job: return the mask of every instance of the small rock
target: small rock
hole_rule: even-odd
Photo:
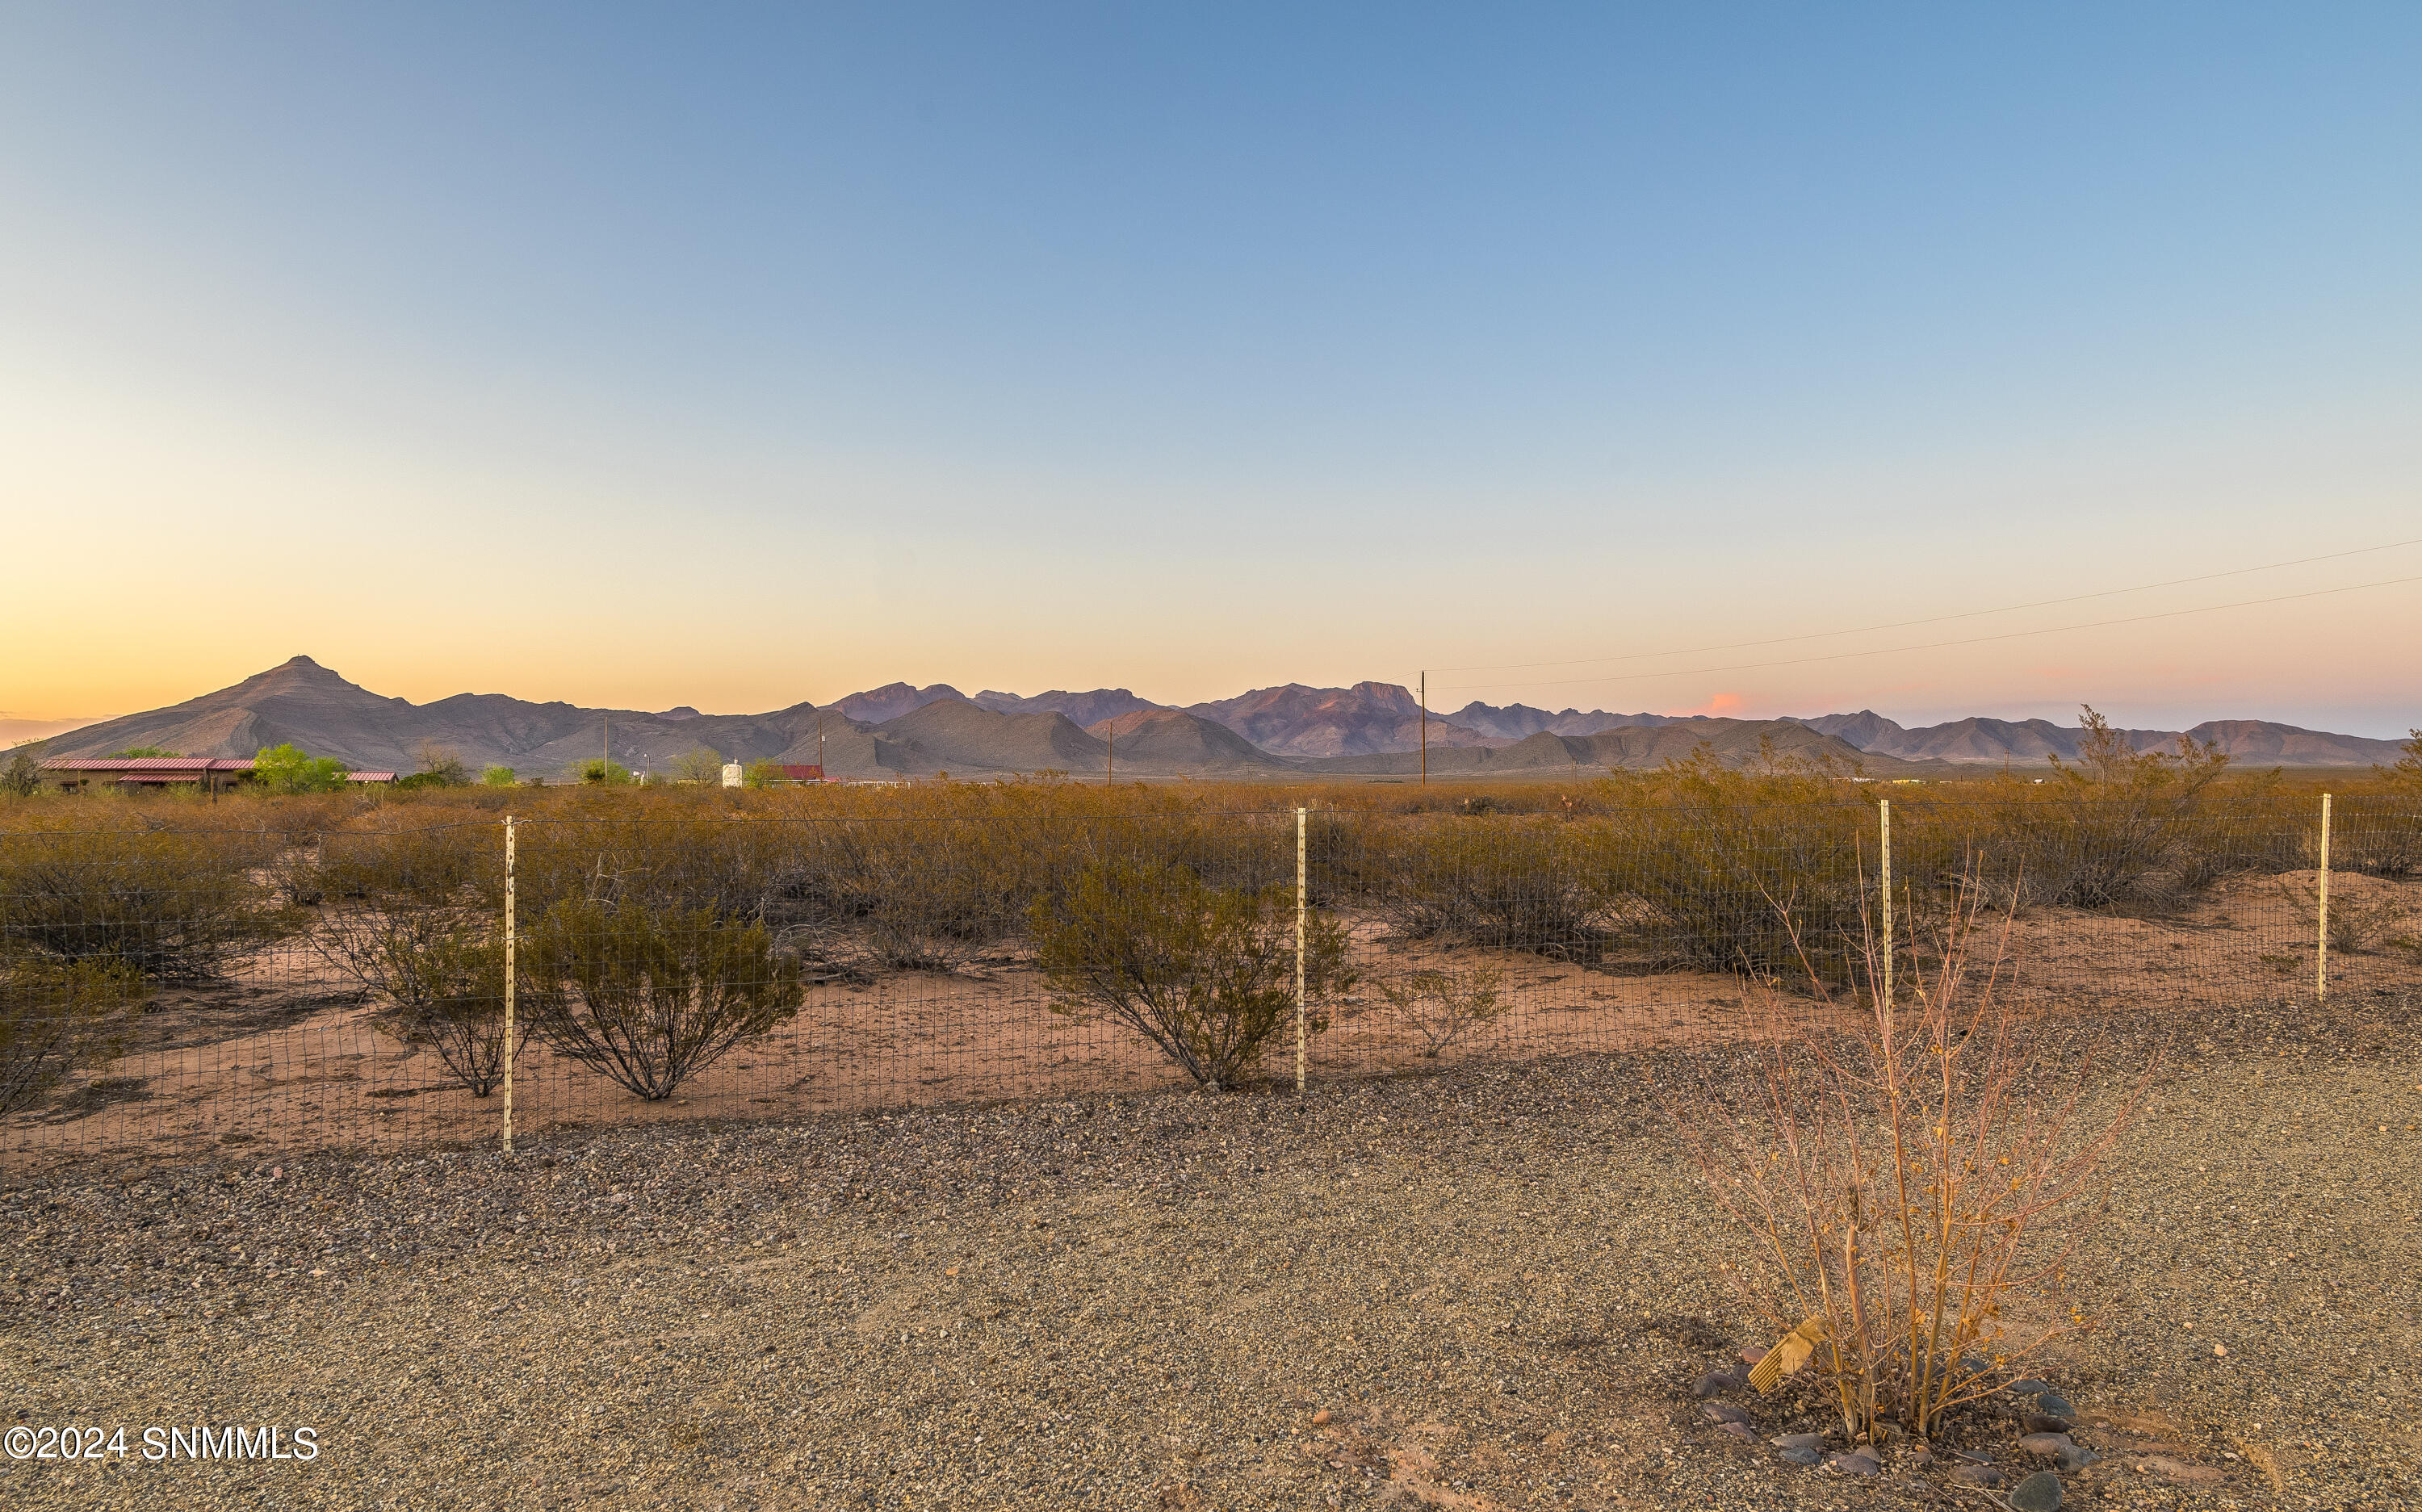
[[[1702,1403],[1702,1410],[1709,1419],[1719,1423],[1747,1425],[1750,1421],[1749,1415],[1739,1408],[1719,1402]]]
[[[2074,1420],[2076,1410],[2068,1398],[2054,1393],[2046,1392],[2039,1394],[2035,1404],[2035,1409],[2037,1412],[2065,1419]]]
[[[2100,1457],[2092,1449],[2084,1446],[2072,1444],[2070,1448],[2060,1454],[2057,1461],[2060,1471],[2073,1473],[2098,1460]]]
[[[1694,1381],[1692,1389],[1694,1396],[1701,1398],[1711,1396],[1745,1384],[1744,1378],[1729,1371],[1715,1371],[1701,1376]]]
[[[1754,1430],[1745,1423],[1726,1421],[1719,1425],[1721,1431],[1746,1441],[1755,1442],[1756,1438]]]
[[[2063,1486],[2056,1474],[2050,1472],[2038,1472],[2021,1480],[2008,1496],[2008,1505],[2016,1512],[2057,1512],[2063,1502]]]
[[[2005,1389],[2014,1395],[2026,1396],[2038,1395],[2051,1390],[2049,1383],[2034,1378],[2027,1378],[2008,1383]]]
[[[1764,1361],[1766,1351],[1758,1349],[1745,1349],[1738,1352],[1738,1357],[1743,1364],[1754,1367]]]
[[[2068,1432],[2073,1425],[2072,1421],[2066,1417],[2049,1414],[2038,1411],[2032,1411],[2021,1415],[2022,1429],[2028,1433],[2048,1433],[2054,1434]]]
[[[2064,1453],[2076,1447],[2067,1434],[2056,1432],[2029,1433],[2018,1441],[2017,1447],[2021,1452],[2045,1458],[2057,1458]]]
[[[1963,1357],[1960,1362],[1961,1368],[1969,1375],[1984,1375],[1990,1368],[1990,1362],[1980,1358],[1972,1355]]]
[[[1786,1447],[1780,1450],[1779,1457],[1787,1462],[1803,1467],[1814,1467],[1821,1463],[1821,1457],[1817,1449],[1802,1447]]]
[[[1935,1457],[1927,1446],[1921,1444],[1914,1447],[1910,1454],[1911,1462],[1921,1467],[1935,1463]]]
[[[1848,1473],[1870,1476],[1879,1474],[1881,1468],[1880,1461],[1864,1451],[1846,1454],[1837,1454],[1831,1457],[1829,1461],[1836,1470]]]
[[[1950,1453],[1962,1459],[1979,1465],[1989,1465],[1992,1463],[1991,1456],[1983,1452],[1964,1449],[1953,1449]]]
[[[1330,1420],[1330,1412],[1323,1408],[1313,1414],[1311,1421],[1315,1427],[1327,1425]]]
[[[1995,1488],[2004,1484],[2005,1477],[1999,1470],[1990,1465],[1982,1464],[1970,1464],[1958,1467],[1953,1473],[1953,1478],[1963,1483],[1987,1488]]]
[[[1770,1441],[1778,1447],[1785,1450],[1800,1449],[1814,1451],[1822,1450],[1825,1436],[1818,1433],[1801,1433],[1779,1436]]]

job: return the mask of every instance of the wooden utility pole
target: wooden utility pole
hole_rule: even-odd
[[[818,715],[818,726],[819,752],[818,768],[821,779],[826,775],[825,765],[826,756],[824,724],[824,712],[819,708]]]
[[[1424,669],[1419,675],[1419,687],[1418,701],[1420,708],[1420,785],[1426,787],[1426,673]]]

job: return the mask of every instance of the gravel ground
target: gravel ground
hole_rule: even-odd
[[[0,1462],[11,1506],[1449,1507],[1986,1505],[1979,1494],[1895,1450],[1875,1478],[1785,1464],[1764,1437],[1822,1425],[1799,1394],[1728,1393],[1760,1437],[1728,1437],[1692,1396],[1693,1379],[1760,1342],[1708,1276],[1712,1227],[1635,1060],[1591,1059],[1291,1093],[1156,1095],[850,1117],[733,1130],[667,1126],[529,1141],[511,1161],[486,1152],[83,1171],[0,1194],[0,1386],[11,1424],[102,1429],[100,1460]],[[2410,1506],[2422,1498],[2415,1354],[2422,1338],[2422,1176],[2414,1162],[2422,1043],[2410,1004],[2380,1004],[2293,1036],[2259,1021],[2200,1020],[2176,1047],[2121,1165],[2111,1220],[2094,1238],[2083,1294],[2107,1325],[2043,1369],[2081,1408],[2079,1436],[2104,1457],[2067,1478],[2069,1506]],[[314,1459],[146,1463],[142,1429],[206,1424],[313,1428]],[[1939,1439],[2030,1471],[2008,1414],[1993,1412]]]

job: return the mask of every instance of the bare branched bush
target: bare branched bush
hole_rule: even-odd
[[[1377,983],[1376,989],[1394,1017],[1420,1033],[1424,1045],[1423,1057],[1434,1060],[1470,1030],[1493,1022],[1504,1014],[1502,970],[1484,967],[1462,974],[1436,969],[1418,970]]]
[[[1855,999],[1818,986],[1819,1011],[1765,993],[1760,1038],[1747,1053],[1709,1052],[1661,1090],[1714,1197],[1742,1239],[1720,1270],[1781,1343],[1760,1387],[1805,1361],[1853,1440],[1875,1436],[1887,1422],[1923,1438],[1950,1412],[1985,1395],[2044,1345],[2088,1323],[2061,1295],[2073,1247],[2100,1208],[2100,1169],[2141,1099],[2149,1066],[2115,1110],[2088,1116],[2076,1067],[2095,1047],[2021,1007],[2010,987],[2006,918],[1990,961],[1971,962],[1981,894],[1972,888],[1933,943],[1930,963],[1911,962],[1892,997],[1879,991],[1887,944],[1869,938]]]
[[[21,955],[0,959],[0,1116],[35,1102],[80,1064],[107,1057],[116,1048],[118,1026],[148,996],[142,975],[124,962],[106,958],[63,962]]]
[[[505,953],[495,918],[463,909],[401,907],[335,914],[309,937],[315,948],[341,970],[384,998],[385,1005],[372,1016],[376,1027],[405,1043],[432,1049],[451,1076],[476,1096],[486,1097],[502,1083],[508,1060],[505,1015]],[[511,1055],[518,1057],[532,1030],[531,1020],[523,1017],[513,1033]]]
[[[1037,902],[1032,923],[1041,965],[1055,994],[1051,1011],[1080,1020],[1106,1020],[1131,1030],[1211,1091],[1232,1086],[1253,1066],[1268,1040],[1294,1021],[1297,1002],[1296,901],[1293,888],[1219,889],[1207,886],[1189,868],[1118,860],[1089,867],[1064,895]],[[1302,970],[1307,1000],[1324,1000],[1352,984],[1345,929],[1327,915],[1312,913],[1305,920]],[[1309,1016],[1308,1030],[1326,1030],[1326,1015]]]
[[[802,992],[796,960],[775,951],[763,925],[720,916],[712,908],[659,910],[635,905],[566,898],[548,910],[526,946],[527,996],[540,1034],[558,1052],[613,1079],[643,1098],[661,1101],[740,1042],[763,1033],[796,1015]]]

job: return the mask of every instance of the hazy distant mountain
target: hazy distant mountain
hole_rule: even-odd
[[[970,701],[982,707],[1001,713],[1060,713],[1075,723],[1088,729],[1103,721],[1137,712],[1162,710],[1170,707],[1144,700],[1124,688],[1073,692],[1055,690],[1029,698],[991,689],[980,692]]]
[[[1402,685],[1366,682],[1345,688],[1313,688],[1293,684],[1256,690],[1228,700],[1194,704],[1186,711],[1220,723],[1266,751],[1286,756],[1329,757],[1418,749],[1423,723],[1419,704]],[[1501,737],[1482,734],[1432,713],[1427,721],[1427,742],[1434,747],[1487,746],[1507,743]]]
[[[1629,726],[1659,726],[1674,722],[1675,717],[1644,713],[1627,715],[1596,711],[1583,712],[1568,708],[1558,714],[1518,703],[1501,708],[1474,701],[1447,717],[1453,723],[1487,734],[1519,741],[1541,732],[1565,735],[1586,735],[1609,729]]]
[[[1832,715],[1792,721],[1840,738],[1864,752],[1911,761],[1936,760],[1963,764],[2037,764],[2056,755],[2065,760],[2076,757],[2082,730],[2039,718],[2007,721],[1975,717],[1932,726],[1910,729],[1869,710],[1853,715]],[[2186,732],[2132,729],[2120,732],[2136,750],[2152,750],[2175,745],[2181,733],[2216,742],[2223,751],[2247,764],[2302,765],[2355,766],[2394,762],[2399,749],[2398,742],[2314,732],[2271,721],[2229,720],[2204,722]]]
[[[948,685],[936,685],[920,689],[902,681],[876,688],[855,693],[836,701],[831,706],[846,717],[872,725],[900,717],[926,704],[946,700],[965,701],[965,695]]]
[[[87,717],[40,718],[0,713],[0,748],[50,738],[97,722]]]

